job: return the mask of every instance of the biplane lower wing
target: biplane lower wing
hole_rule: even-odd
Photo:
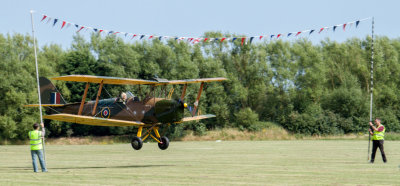
[[[80,124],[92,125],[97,126],[144,126],[145,124],[141,122],[137,121],[128,121],[112,119],[107,119],[89,116],[85,116],[69,114],[55,114],[51,115],[47,115],[43,117],[46,119],[49,119],[54,120],[68,122]]]
[[[191,117],[187,117],[183,118],[180,122],[176,122],[178,123],[191,121],[204,119],[216,117],[215,115],[209,114],[205,114],[207,115],[202,115]]]

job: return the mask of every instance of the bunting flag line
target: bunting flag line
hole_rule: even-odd
[[[90,30],[101,35],[102,34],[111,35],[124,35],[125,38],[130,38],[130,40],[134,39],[137,35],[139,40],[146,39],[148,40],[155,39],[162,41],[163,37],[165,39],[171,38],[177,41],[185,41],[192,44],[210,42],[234,42],[239,38],[237,37],[211,38],[193,37],[171,36],[151,35],[147,34],[143,34],[124,32],[95,28],[91,27],[70,22],[65,20],[61,20],[58,18],[54,18],[44,14],[42,14],[41,23],[47,24],[52,21],[52,27],[56,26],[56,25],[61,23],[60,30],[67,29],[72,25],[74,25],[77,33],[84,31]],[[343,24],[335,25],[331,26],[319,27],[319,29],[312,29],[294,32],[281,33],[277,34],[262,35],[245,37],[239,37],[241,45],[245,45],[247,38],[250,44],[254,41],[254,38],[259,38],[259,40],[276,39],[284,38],[284,37],[288,38],[293,35],[293,37],[301,37],[300,34],[304,33],[308,33],[308,37],[316,31],[320,34],[323,32],[328,32],[331,27],[334,33],[338,27],[342,27],[343,31],[349,30],[355,23],[355,30],[359,25],[362,22],[373,18],[369,17],[370,18],[360,19],[355,21],[347,22]]]

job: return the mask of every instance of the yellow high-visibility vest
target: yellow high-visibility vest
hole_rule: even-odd
[[[34,131],[30,131],[29,134],[30,144],[31,150],[41,150],[43,148],[42,145],[42,139],[41,141],[42,132],[37,130],[32,130]]]
[[[384,140],[385,127],[382,125],[380,125],[384,127],[383,131],[382,132],[376,131],[374,131],[373,135],[372,140]],[[380,127],[379,125],[378,129]]]

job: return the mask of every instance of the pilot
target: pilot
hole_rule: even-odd
[[[126,102],[127,96],[125,92],[122,92],[120,96],[121,100],[121,101]]]

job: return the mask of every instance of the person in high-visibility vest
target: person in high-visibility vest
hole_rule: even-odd
[[[42,130],[40,132],[39,129],[39,124],[35,123],[33,126],[34,130],[29,132],[30,145],[32,161],[34,172],[38,172],[37,162],[37,158],[39,158],[39,160],[42,170],[42,172],[47,172],[45,161],[43,156],[43,152],[42,139],[44,137],[45,133],[44,129],[44,125],[42,122],[41,125]]]
[[[374,163],[375,156],[377,148],[379,147],[382,157],[384,163],[388,162],[387,161],[384,150],[384,145],[383,147],[384,142],[384,138],[385,128],[381,123],[381,120],[378,118],[375,119],[375,126],[371,123],[373,122],[369,122],[369,124],[371,127],[369,130],[369,131],[372,136],[373,146],[372,150],[371,159],[370,163]],[[372,131],[371,129],[372,127]]]

